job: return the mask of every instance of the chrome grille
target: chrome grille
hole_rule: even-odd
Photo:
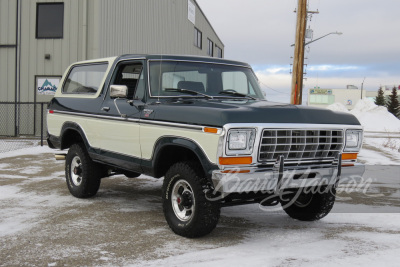
[[[283,155],[285,160],[285,164],[292,162],[297,164],[328,163],[328,164],[333,162],[341,151],[343,147],[344,141],[343,130],[309,129],[304,130],[300,129],[263,129],[259,151],[258,160],[261,162],[274,162],[279,156]]]

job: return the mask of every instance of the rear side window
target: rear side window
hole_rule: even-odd
[[[83,65],[78,65],[73,67],[69,74],[63,87],[63,93],[82,94],[95,94],[99,89],[104,78],[108,65],[106,62],[101,64]]]

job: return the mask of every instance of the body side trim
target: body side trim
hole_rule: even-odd
[[[111,116],[99,115],[92,113],[83,113],[77,112],[63,111],[53,110],[54,114],[61,114],[77,116],[82,117],[98,118],[102,119],[115,120],[120,121],[139,122],[140,120],[141,119],[127,118],[123,118],[119,116]]]
[[[83,117],[87,117],[103,119],[122,121],[132,122],[136,122],[141,124],[158,125],[170,127],[175,127],[203,131],[204,128],[207,127],[217,128],[220,132],[223,129],[212,126],[193,125],[191,124],[178,123],[162,121],[151,120],[141,119],[127,118],[123,118],[119,116],[109,116],[93,114],[75,112],[63,111],[53,110],[54,114],[61,114],[77,116]]]

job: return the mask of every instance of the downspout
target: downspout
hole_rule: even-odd
[[[15,98],[14,117],[14,136],[18,135],[18,108],[17,104],[18,100],[18,53],[19,45],[18,41],[19,31],[19,8],[20,0],[16,0],[16,27],[15,32],[16,30],[15,43]]]
[[[21,102],[21,59],[21,46],[22,42],[21,41],[22,35],[21,31],[22,25],[22,19],[21,15],[22,5],[22,1],[20,1],[20,3],[18,11],[18,19],[19,23],[18,34],[18,75],[18,102]],[[18,109],[18,133],[19,135],[20,123],[20,109]]]
[[[87,32],[88,16],[87,11],[88,13],[88,2],[89,1],[85,0],[83,2],[83,11],[82,9],[83,14],[82,33],[83,40],[82,41],[82,60],[87,60]]]

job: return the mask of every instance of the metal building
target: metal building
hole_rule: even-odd
[[[0,136],[9,135],[34,135],[40,133],[39,124],[41,112],[39,103],[45,103],[50,100],[62,74],[70,63],[82,60],[132,53],[183,54],[223,57],[224,45],[195,0],[25,0],[0,0],[0,126]]]
[[[363,96],[365,99],[367,90],[363,89],[362,91],[356,87],[356,88],[347,87],[346,89],[342,89],[334,88],[330,89],[326,88],[310,88],[308,91],[308,106],[322,107],[326,107],[332,104],[336,103],[340,103],[346,106],[347,109],[349,110],[353,109],[358,100]]]
[[[364,89],[363,90],[359,89],[355,86],[351,85],[351,86],[348,85],[346,89],[342,89],[314,88],[309,88],[308,93],[308,106],[321,107],[325,108],[334,103],[340,103],[346,106],[347,110],[352,110],[355,106],[358,100],[367,98],[375,102],[376,95],[377,97],[378,90],[374,91],[368,91]],[[400,101],[400,86],[396,85],[392,86],[381,86],[384,92],[384,95],[387,101],[392,91],[392,87],[398,88],[398,97]]]

